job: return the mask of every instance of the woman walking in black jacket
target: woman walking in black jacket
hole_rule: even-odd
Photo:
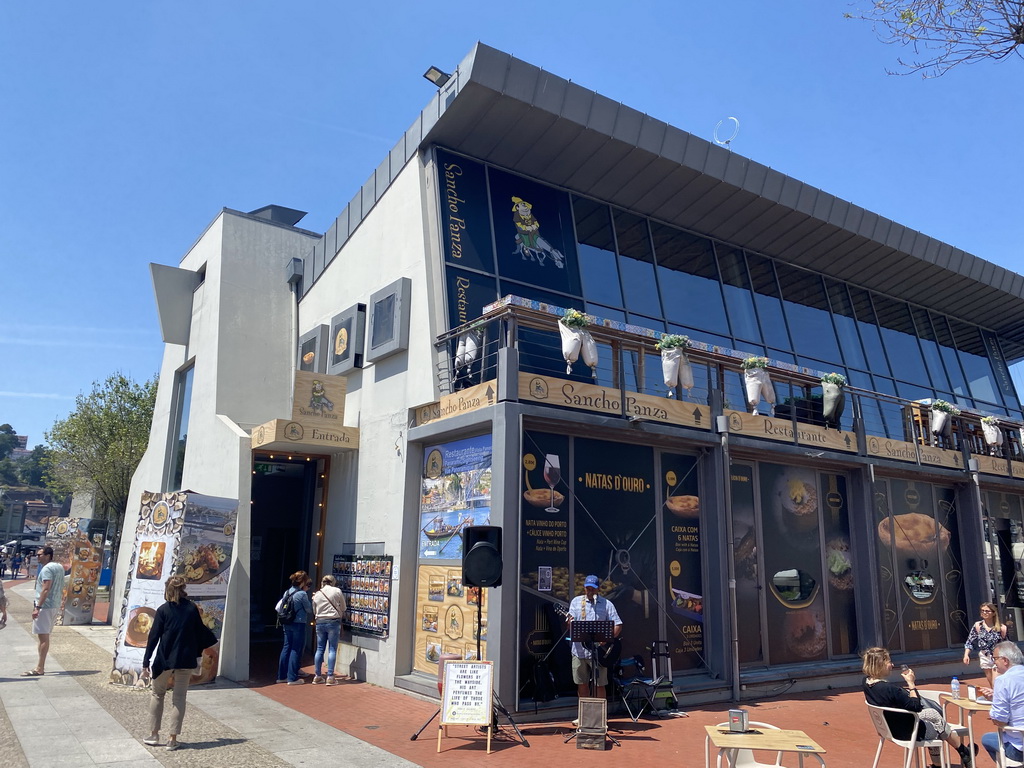
[[[143,676],[152,678],[152,697],[150,703],[151,733],[143,742],[151,746],[159,746],[159,733],[164,704],[164,699],[172,674],[174,678],[172,700],[172,717],[167,744],[168,751],[179,748],[177,738],[181,730],[185,712],[186,695],[190,678],[198,665],[200,656],[204,650],[217,642],[215,635],[202,621],[198,608],[186,597],[184,576],[169,577],[165,587],[165,603],[158,608],[151,628],[143,661]]]

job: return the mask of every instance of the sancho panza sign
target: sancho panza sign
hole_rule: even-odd
[[[344,427],[344,411],[347,382],[345,378],[312,372],[296,371],[295,375],[292,414],[291,419],[275,419],[252,429],[252,447],[279,450],[307,450],[332,451],[353,450],[358,447],[359,435],[358,427]]]

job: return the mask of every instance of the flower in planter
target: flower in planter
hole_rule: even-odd
[[[957,407],[946,401],[941,399],[937,399],[931,402],[931,409],[944,412],[954,416],[958,416],[961,414],[961,410]]]
[[[690,344],[689,338],[685,335],[671,334],[663,334],[656,347],[661,353],[664,384],[669,387],[668,396],[672,396],[674,388],[678,385],[688,390],[692,389],[694,385],[692,370],[688,358],[685,353]]]
[[[663,351],[670,349],[680,348],[685,349],[690,346],[690,341],[688,337],[684,335],[674,334],[663,334],[661,338],[656,345],[657,351]]]
[[[582,329],[589,325],[589,321],[588,316],[578,310],[569,307],[565,312],[559,322],[570,328]]]
[[[986,416],[981,418],[981,422],[985,425],[993,426],[997,426],[1000,422],[998,418],[994,416]]]
[[[564,313],[558,324],[561,340],[563,356],[567,364],[566,373],[571,373],[573,364],[582,355],[584,362],[592,369],[592,374],[596,379],[596,368],[598,364],[597,346],[587,328],[590,322],[588,316],[578,310],[569,308]]]
[[[981,417],[981,423],[982,431],[985,442],[988,446],[992,455],[998,455],[1000,446],[1004,443],[1003,433],[1000,427],[1000,420],[994,416]]]
[[[827,383],[836,385],[841,387],[847,385],[847,380],[844,375],[834,372],[823,374],[820,381],[824,384]]]
[[[770,404],[770,415],[774,416],[775,411],[774,407],[776,400],[774,389],[767,370],[769,363],[768,357],[756,356],[750,356],[741,361],[740,366],[744,372],[744,381],[747,403],[751,414],[756,415],[759,402],[762,397]]]
[[[743,371],[755,369],[766,369],[769,365],[769,360],[767,357],[759,356],[752,356],[746,358],[741,361],[740,366]]]
[[[959,408],[944,400],[940,399],[935,399],[931,404],[932,413],[931,416],[931,430],[932,434],[950,437],[952,423],[949,416],[959,416],[961,412]]]
[[[844,388],[847,382],[845,375],[833,372],[822,374],[821,383],[823,394],[823,418],[827,426],[839,429],[842,415],[845,409],[845,393]]]

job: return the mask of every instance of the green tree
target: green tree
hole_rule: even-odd
[[[130,490],[132,476],[147,447],[154,408],[157,385],[156,378],[140,385],[119,372],[100,382],[95,382],[91,393],[77,396],[75,409],[64,419],[56,421],[51,430],[44,435],[51,449],[43,461],[47,486],[59,493],[81,491],[95,493],[98,516],[116,522],[113,546],[115,561]]]
[[[13,427],[9,423],[0,425],[0,460],[7,459],[18,445],[17,434]]]
[[[27,486],[40,487],[44,485],[46,467],[50,451],[43,445],[36,445],[31,453],[18,462],[18,469],[21,483]]]
[[[889,74],[906,74],[919,72],[928,77],[940,76],[955,66],[987,60],[1002,60],[1016,56],[1024,58],[1024,0],[873,0],[869,7],[857,12],[845,13],[845,17],[871,21],[880,41],[911,48],[915,54],[911,60],[896,57],[903,71]]]

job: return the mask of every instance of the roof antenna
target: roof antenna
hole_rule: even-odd
[[[740,127],[739,121],[737,118],[730,116],[718,122],[715,127],[713,135],[715,143],[731,151],[731,143],[738,135]],[[728,125],[723,131],[723,125],[729,122],[731,122],[732,133],[726,138],[722,138],[722,134],[729,130]]]

